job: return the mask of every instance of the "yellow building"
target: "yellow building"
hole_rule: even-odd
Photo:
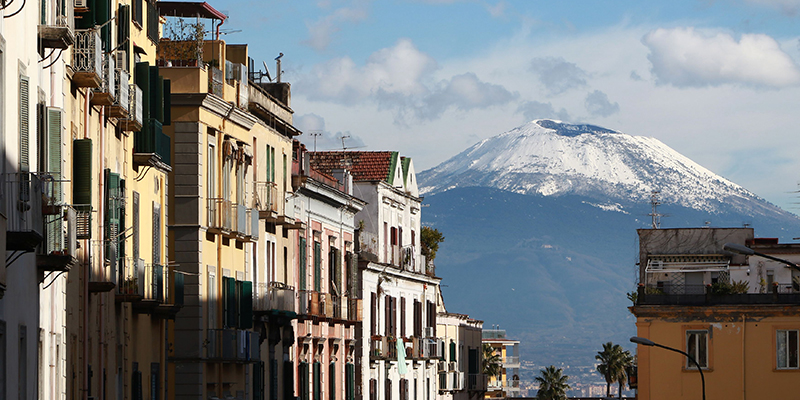
[[[482,332],[482,343],[490,345],[494,349],[494,354],[499,355],[502,363],[500,375],[489,377],[485,398],[498,398],[521,397],[520,379],[519,370],[520,366],[519,349],[520,342],[517,340],[506,338],[506,330],[496,329],[484,329]]]
[[[294,270],[295,244],[293,230],[300,227],[286,212],[286,198],[291,195],[292,137],[301,133],[292,126],[289,85],[285,83],[258,83],[250,80],[247,45],[229,45],[219,40],[188,40],[180,35],[161,43],[159,50],[160,75],[171,81],[171,106],[172,126],[163,128],[174,144],[174,163],[170,178],[170,257],[186,275],[184,308],[177,316],[174,327],[175,345],[170,355],[176,369],[170,377],[176,399],[219,398],[293,398],[293,356],[295,307]],[[226,17],[206,3],[159,2],[159,8],[164,18],[189,16],[192,23],[198,18],[222,21]]]
[[[753,230],[748,228],[712,229],[639,229],[640,247],[640,282],[637,301],[631,310],[637,319],[637,335],[659,344],[686,352],[693,356],[703,369],[707,399],[753,399],[794,398],[800,389],[798,357],[798,333],[800,329],[800,293],[791,281],[791,272],[788,267],[756,255],[747,256],[723,252],[724,243],[747,245],[759,252],[795,262],[800,260],[800,248],[796,245],[779,245],[776,240],[753,239]],[[640,399],[702,399],[700,375],[693,363],[680,354],[660,348],[638,345],[638,395]],[[788,275],[789,282],[773,282],[767,288],[762,277],[772,270],[775,276]],[[747,287],[732,288],[732,282],[748,282]]]
[[[171,169],[171,144],[160,128],[171,123],[163,104],[169,99],[169,82],[161,79],[155,66],[156,49],[160,34],[160,21],[155,3],[141,0],[97,1],[74,2],[74,44],[61,55],[69,64],[59,95],[65,97],[64,108],[60,110],[62,157],[60,193],[69,207],[63,220],[56,218],[51,226],[55,235],[67,231],[64,241],[77,240],[75,255],[78,265],[69,271],[66,289],[66,397],[72,399],[91,398],[166,398],[168,392],[167,353],[172,345],[166,336],[169,321],[181,307],[181,275],[174,275],[174,268],[167,256],[168,174]]]

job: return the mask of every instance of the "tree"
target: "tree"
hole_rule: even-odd
[[[607,390],[606,397],[610,397],[610,388],[612,383],[619,382],[620,388],[619,395],[621,399],[621,394],[624,383],[627,382],[627,377],[625,372],[628,366],[633,363],[633,358],[629,351],[625,350],[619,345],[609,342],[603,345],[603,350],[597,353],[595,357],[600,363],[597,367],[597,371],[603,376],[607,383]]]
[[[496,353],[493,347],[487,343],[483,343],[483,373],[487,375],[488,377],[499,376],[501,372],[502,366],[502,361],[500,355]]]
[[[540,371],[540,376],[535,377],[535,382],[539,384],[539,389],[537,393],[537,400],[567,400],[566,391],[571,388],[567,383],[569,377],[562,374],[562,369],[551,365]]]
[[[441,232],[434,228],[423,226],[421,229],[420,241],[421,239],[421,253],[425,256],[428,261],[433,261],[439,248],[439,243],[444,242],[445,238]]]

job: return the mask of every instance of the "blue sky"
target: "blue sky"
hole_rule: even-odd
[[[347,146],[374,150],[395,149],[413,158],[418,171],[435,166],[483,138],[494,136],[536,118],[554,118],[572,122],[588,122],[632,134],[655,137],[696,162],[795,213],[800,164],[795,154],[800,147],[800,112],[796,111],[800,92],[800,0],[566,1],[456,0],[370,0],[274,1],[227,0],[209,3],[231,16],[222,27],[227,43],[247,43],[258,65],[265,60],[274,76],[274,57],[283,52],[284,80],[292,83],[295,124],[307,132],[323,132],[316,142],[318,150],[341,148],[341,135],[348,135]],[[313,138],[307,133],[300,138],[312,148]]]

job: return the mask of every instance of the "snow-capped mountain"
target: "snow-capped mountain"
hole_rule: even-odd
[[[760,214],[768,210],[753,210],[754,203],[773,212],[779,209],[734,183],[719,176],[677,152],[655,138],[631,135],[592,125],[574,125],[552,120],[543,119],[533,121],[504,133],[484,140],[436,167],[420,174],[421,190],[423,194],[437,193],[459,187],[491,187],[522,194],[537,194],[547,196],[574,194],[605,200],[612,200],[612,204],[598,205],[605,207],[617,207],[613,202],[648,202],[652,191],[660,191],[660,201],[709,212],[748,210]]]

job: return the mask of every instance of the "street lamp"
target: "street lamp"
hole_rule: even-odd
[[[679,353],[685,356],[696,365],[697,368],[700,373],[702,389],[702,399],[705,400],[706,399],[705,392],[705,382],[703,373],[702,369],[695,359],[687,353],[683,351],[663,345],[654,342],[648,339],[640,337],[631,337],[630,340],[631,342],[645,346],[658,347],[675,352]]]
[[[800,271],[800,266],[793,262],[775,257],[755,251],[752,249],[743,245],[738,244],[734,243],[727,243],[723,245],[723,249],[734,253],[746,255],[755,255],[782,263],[793,269]]]

